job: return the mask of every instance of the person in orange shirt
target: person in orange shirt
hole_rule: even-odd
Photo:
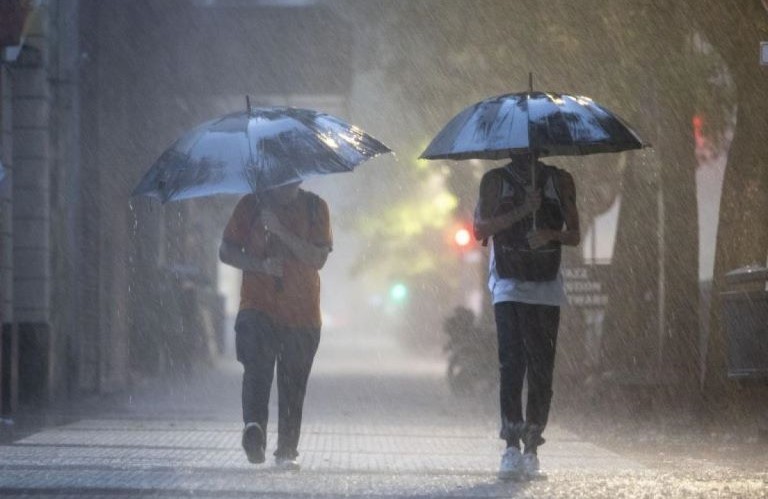
[[[319,343],[321,326],[319,270],[323,267],[333,246],[329,212],[326,202],[316,195],[300,188],[300,181],[255,194],[248,194],[239,201],[224,231],[220,252],[221,261],[242,270],[241,301],[235,326],[237,359],[244,367],[242,398],[244,426],[242,444],[250,463],[265,462],[266,434],[269,396],[276,366],[278,397],[278,438],[274,461],[278,467],[298,470],[298,446],[305,392],[314,357]]]

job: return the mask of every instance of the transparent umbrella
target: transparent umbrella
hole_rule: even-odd
[[[380,154],[390,152],[389,148],[361,130],[334,116],[307,109],[284,107],[251,108],[250,102],[245,112],[232,113],[204,123],[187,132],[162,154],[141,180],[132,194],[158,198],[161,202],[218,194],[241,194],[260,191],[318,175],[350,171],[363,162]]]

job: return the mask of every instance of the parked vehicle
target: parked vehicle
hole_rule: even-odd
[[[451,390],[456,396],[470,396],[487,394],[495,391],[498,384],[498,362],[496,352],[496,334],[492,326],[479,324],[473,311],[463,307],[457,307],[452,315],[445,319],[443,329],[448,338],[444,348],[448,358],[446,377]]]

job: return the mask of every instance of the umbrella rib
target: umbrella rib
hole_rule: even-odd
[[[180,152],[184,157],[184,169],[188,168],[188,165],[191,160],[191,155],[190,151],[202,140],[202,134],[200,134],[193,144],[189,147],[187,152]],[[168,193],[164,196],[163,203],[164,203],[170,200],[179,192],[180,192],[179,188],[169,185],[168,188]],[[161,196],[163,195],[161,192]]]
[[[512,113],[510,119],[510,125],[508,130],[508,134],[507,143],[512,143],[513,141],[514,126],[515,120],[517,116],[518,110],[518,106],[513,104],[512,109]],[[529,118],[525,117],[526,123],[526,128],[528,125],[527,123]],[[511,151],[511,149],[508,150]]]
[[[344,158],[338,154],[333,148],[322,140],[316,141],[327,151],[331,153],[334,157],[339,159],[339,163],[348,171],[353,171],[355,166],[350,166],[346,164],[346,161],[340,161]],[[319,132],[314,128],[309,125],[302,120],[301,120],[294,117],[292,118],[306,128],[316,136]]]
[[[448,155],[466,153],[466,151],[458,151],[455,145],[457,136],[470,120],[477,110],[480,103],[477,103],[463,110],[450,121],[449,126],[454,125],[453,121],[466,114],[460,126],[450,127],[453,129],[455,128],[456,132],[453,136],[449,137],[447,127],[444,127],[432,140],[420,157],[424,157],[432,147],[441,141],[445,141],[450,140],[453,144]],[[435,159],[439,159],[446,155],[444,153],[436,153]],[[429,156],[433,156],[431,153]]]
[[[640,148],[644,147],[644,142],[628,124],[618,115],[611,112],[607,109],[600,105],[595,102],[595,108],[598,109],[614,120],[617,129],[621,129],[627,138],[631,138],[632,140],[636,141]]]
[[[531,95],[531,91],[526,94],[526,114],[527,112],[526,121],[526,127],[528,135],[528,148],[530,152],[535,152],[534,149],[538,144],[534,144],[534,140],[535,134],[532,134],[531,125],[531,105],[530,101]]]
[[[471,121],[475,114],[479,109],[481,104],[477,104],[471,107],[475,108],[474,109],[466,115],[466,116],[460,127],[457,127],[457,137],[459,132],[461,132],[464,128],[470,120]],[[455,136],[454,139],[452,140],[455,140]]]
[[[561,110],[560,113],[571,143],[571,147],[574,149],[578,149],[576,138],[574,134],[574,130],[569,125],[568,121],[563,114]],[[563,102],[563,106],[558,106],[559,110],[563,108],[568,100],[573,100],[571,96],[566,94],[559,95],[559,99]]]
[[[244,132],[245,138],[248,145],[249,155],[248,164],[248,168],[245,169],[246,172],[254,163],[253,145],[252,145],[248,130],[250,123],[250,114],[246,121],[246,126]],[[255,191],[255,186],[251,182],[249,177],[246,177],[246,179],[250,185],[252,191]],[[264,166],[262,165],[257,178],[261,178],[263,171]]]
[[[596,122],[605,133],[605,135],[609,138],[608,143],[609,145],[611,141],[610,139],[613,136],[610,130],[606,129],[602,121],[600,116],[595,112],[595,109],[599,109],[591,106],[585,106],[589,113],[595,118]],[[607,117],[611,117],[611,113],[606,113]],[[600,109],[601,112],[605,113],[605,110]]]
[[[184,155],[185,159],[185,168],[186,168],[191,159],[191,152],[200,142],[207,131],[210,127],[209,125],[204,132],[199,133],[197,137],[193,143],[189,147],[186,152],[176,151]],[[176,194],[176,193],[180,192],[178,188],[169,187],[169,192],[166,198],[163,202],[164,203],[172,199]],[[225,116],[215,120],[210,126],[221,123],[228,116]]]

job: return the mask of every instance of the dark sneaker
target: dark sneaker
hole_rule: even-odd
[[[258,423],[253,422],[246,425],[243,431],[242,440],[242,446],[245,451],[249,462],[255,464],[259,464],[265,462],[265,438],[263,430]]]
[[[300,471],[300,465],[296,459],[296,458],[278,456],[275,459],[275,467],[283,471]]]

